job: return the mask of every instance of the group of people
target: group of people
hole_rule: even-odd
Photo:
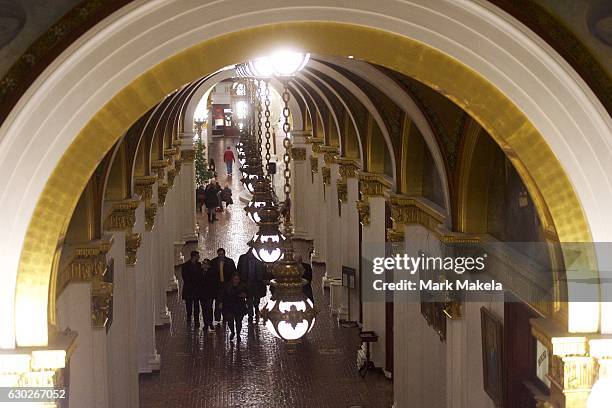
[[[189,260],[182,265],[182,298],[185,302],[186,307],[187,323],[190,328],[192,323],[196,328],[200,326],[200,307],[202,311],[205,331],[214,332],[216,328],[228,326],[230,330],[230,341],[238,334],[238,342],[244,316],[248,315],[248,323],[259,322],[259,305],[262,297],[266,296],[269,277],[265,265],[260,261],[249,251],[239,257],[237,268],[232,258],[226,257],[224,248],[218,248],[216,257],[212,259],[203,259],[200,263],[200,256],[198,251],[192,251]],[[312,270],[309,264],[303,263],[299,255],[296,260],[303,270],[303,276],[307,283],[304,287],[304,294],[313,301],[311,284],[312,278]]]
[[[223,212],[223,203],[225,203],[226,207],[233,204],[232,191],[227,183],[223,188],[222,188],[216,179],[211,179],[206,186],[199,186],[196,191],[196,202],[198,211],[202,212],[202,206],[206,207],[209,222],[213,222],[216,221],[216,212]]]

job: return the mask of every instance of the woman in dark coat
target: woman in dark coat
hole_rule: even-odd
[[[235,337],[236,331],[238,334],[238,341],[240,341],[240,332],[242,328],[242,322],[243,318],[246,313],[246,288],[242,285],[240,275],[235,273],[225,287],[222,293],[222,305],[224,319],[227,322],[231,332],[230,339],[231,340]]]
[[[204,203],[207,209],[208,219],[209,222],[214,222],[216,219],[215,209],[220,206],[219,205],[218,193],[219,191],[214,181],[211,181],[206,187],[204,193]]]

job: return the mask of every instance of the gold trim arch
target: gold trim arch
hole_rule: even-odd
[[[579,201],[562,167],[542,136],[519,109],[486,79],[456,60],[424,44],[390,32],[350,24],[326,22],[297,22],[266,25],[239,31],[211,39],[191,47],[158,64],[137,78],[113,97],[87,124],[77,135],[49,178],[37,203],[27,231],[20,259],[16,283],[15,314],[16,341],[19,346],[46,345],[48,337],[48,321],[53,325],[54,300],[48,295],[55,277],[51,266],[81,192],[99,162],[130,125],[168,94],[183,85],[227,66],[264,53],[280,45],[291,44],[307,51],[334,56],[348,55],[390,68],[421,81],[443,93],[464,109],[482,125],[511,158],[529,171],[533,181],[528,187],[533,196],[540,193],[549,209],[561,242],[590,241],[590,232]]]

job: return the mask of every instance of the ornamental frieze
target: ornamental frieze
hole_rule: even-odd
[[[365,196],[383,196],[390,190],[392,183],[386,179],[386,177],[381,174],[365,173],[363,172],[359,174],[359,185],[360,193]]]
[[[87,282],[104,275],[107,267],[106,256],[113,244],[112,236],[107,240],[94,241],[86,244],[78,245],[72,248],[67,249],[71,255],[70,261],[63,267],[60,270],[57,280],[57,294],[59,295],[68,284],[72,282]]]
[[[444,216],[417,199],[412,197],[398,196],[393,196],[390,198],[391,210],[391,218],[396,226],[403,225],[418,224],[422,225],[429,230],[434,231],[439,225],[444,223]]]
[[[293,160],[302,161],[306,159],[306,149],[301,147],[292,147],[291,150],[291,156]]]
[[[139,233],[131,233],[126,236],[125,245],[125,261],[127,266],[135,265],[137,260],[137,251],[141,244],[142,239],[142,235]]]
[[[340,177],[346,180],[348,178],[353,178],[357,177],[359,168],[358,164],[354,160],[341,157],[336,157],[336,161],[339,165],[339,171]]]
[[[311,156],[310,159],[311,171],[313,174],[317,174],[319,170],[318,165],[318,158],[313,156]]]
[[[337,192],[338,200],[344,203],[346,203],[348,194],[348,190],[346,181],[339,179],[336,184],[337,186]]]
[[[156,214],[157,212],[157,203],[151,203],[145,207],[145,227],[147,231],[151,231],[154,227]]]
[[[336,158],[339,154],[339,150],[337,147],[322,145],[319,149],[320,152],[323,153],[324,158],[324,162],[327,164],[331,164],[336,162]]]
[[[120,230],[127,231],[134,227],[136,221],[135,212],[141,202],[137,200],[125,200],[119,202],[113,203],[111,212],[106,220],[105,225],[105,230]]]
[[[368,201],[357,201],[356,204],[357,209],[360,223],[361,225],[366,226],[370,224],[370,206]]]
[[[164,206],[169,187],[166,183],[164,183],[158,186],[158,207],[162,207]]]
[[[159,180],[163,180],[165,175],[165,168],[169,166],[171,162],[167,159],[163,159],[165,160],[158,160],[152,161],[151,166],[152,171],[157,174],[158,181]]]
[[[172,160],[178,153],[179,151],[180,150],[176,147],[172,148],[166,149],[165,148],[163,152],[164,158]]]
[[[149,202],[152,198],[152,188],[153,184],[157,181],[157,176],[140,176],[135,178],[134,185],[134,189],[136,194],[140,196],[142,201]]]

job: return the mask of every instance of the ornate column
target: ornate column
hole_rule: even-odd
[[[107,329],[112,319],[113,268],[114,263],[109,253],[113,243],[113,236],[109,234],[102,239],[79,244],[64,246],[58,271],[56,295],[57,305],[58,328],[61,332],[70,329],[74,335],[78,334],[78,346],[72,354],[68,363],[70,375],[69,381],[70,391],[70,403],[75,406],[107,407],[109,402]],[[0,367],[5,367],[0,355]]]
[[[167,307],[166,290],[168,287],[168,275],[166,265],[167,249],[167,232],[165,229],[165,207],[168,190],[168,185],[165,181],[165,168],[168,164],[168,160],[158,160],[151,163],[152,170],[157,171],[157,180],[156,187],[153,191],[153,201],[157,203],[157,211],[151,243],[151,249],[153,254],[150,265],[155,287],[154,295],[155,303],[155,324],[158,326],[170,323],[170,314]]]
[[[306,160],[307,151],[306,146],[306,138],[311,135],[312,131],[299,131],[293,130],[291,133],[293,147],[291,153],[292,157],[291,166],[293,179],[292,186],[292,219],[294,222],[294,238],[301,239],[310,239],[307,229],[307,208],[308,204],[307,200],[308,196],[307,190],[311,181],[308,166]]]
[[[312,215],[311,219],[315,225],[314,247],[314,251],[312,257],[312,262],[321,263],[325,263],[326,259],[327,217],[327,211],[321,211],[325,208],[324,183],[323,169],[324,165],[324,160],[320,148],[323,142],[323,138],[310,138],[313,155],[311,161],[311,168],[317,171],[313,174],[312,205]]]
[[[348,298],[343,298],[339,310],[339,317],[345,318],[351,321],[359,321],[359,289],[356,284],[359,280],[359,218],[356,204],[359,198],[359,190],[357,174],[359,167],[358,163],[353,160],[341,157],[337,159],[339,167],[339,172],[340,178],[337,182],[337,194],[341,210],[340,222],[343,239],[341,251],[341,259],[342,265],[355,269],[355,288],[343,289],[350,297],[350,302]]]
[[[195,168],[194,163],[195,157],[195,153],[193,141],[194,133],[183,133],[180,155],[182,162],[181,176],[183,185],[182,186],[182,210],[183,208],[182,239],[186,242],[197,242],[196,223],[195,188]]]
[[[342,261],[341,257],[342,239],[340,232],[340,211],[338,198],[337,185],[339,178],[339,167],[336,161],[336,157],[339,153],[338,148],[330,146],[320,146],[320,150],[323,155],[323,160],[325,164],[322,170],[323,186],[324,190],[327,232],[326,241],[326,272],[323,278],[323,287],[330,286],[330,310],[336,315],[341,304],[341,299],[344,295],[345,290],[342,286],[341,269]]]
[[[154,200],[153,188],[157,180],[157,175],[139,177],[135,178],[135,191],[141,198],[145,205],[144,224],[141,233],[140,257],[135,265],[136,273],[137,328],[138,338],[138,373],[149,373],[155,370],[159,370],[159,356],[157,352],[155,342],[154,271],[150,266],[152,257],[157,257],[152,251],[152,230],[154,226],[157,209],[157,204]]]
[[[385,201],[391,188],[391,183],[384,175],[360,172],[359,177],[359,182],[361,197],[361,202],[357,204],[362,226],[362,250],[364,254],[380,257],[385,257],[384,244],[386,239],[385,216]],[[377,367],[385,367],[385,304],[381,302],[364,302],[362,307],[363,315],[363,329],[375,331],[379,337],[377,342],[372,344],[371,349],[372,360]]]

